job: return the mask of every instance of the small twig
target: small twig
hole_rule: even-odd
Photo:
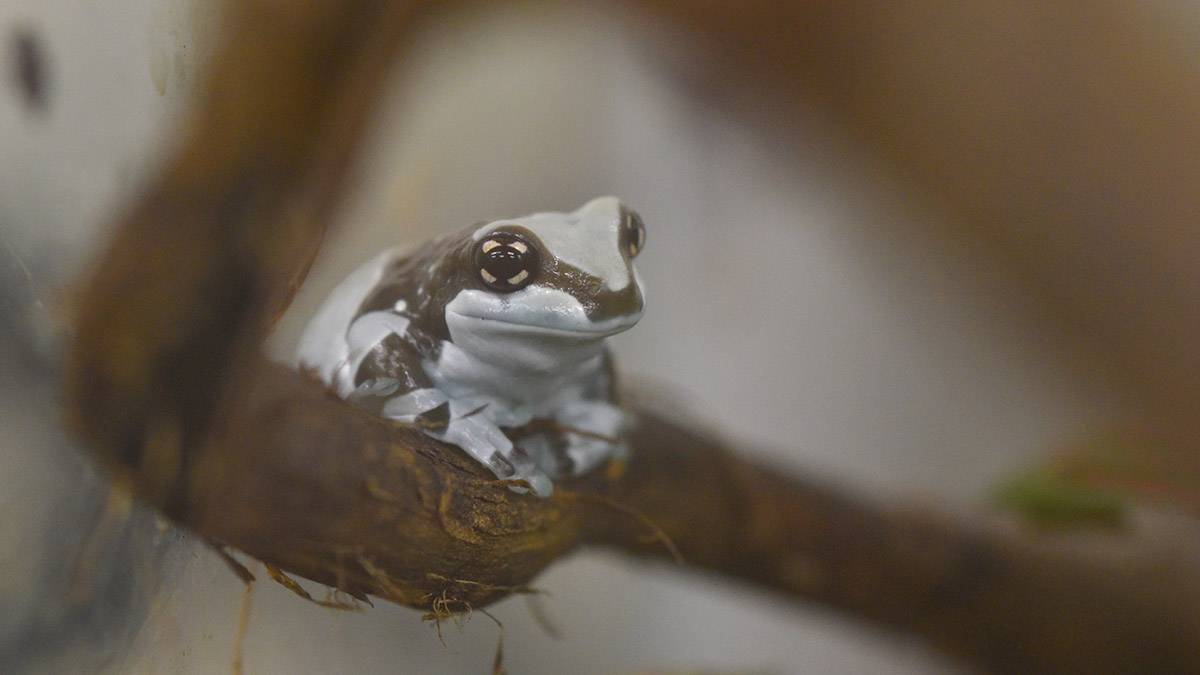
[[[673,540],[666,531],[645,514],[639,510],[631,506],[623,504],[607,496],[598,494],[588,494],[559,490],[555,496],[564,499],[597,503],[629,516],[637,520],[651,531],[651,542],[656,541],[662,543],[676,564],[685,565],[685,560],[681,552]]]
[[[543,595],[527,595],[524,597],[527,608],[535,622],[539,625],[548,636],[555,640],[561,640],[563,636],[562,632],[557,624],[550,616],[545,604]]]
[[[480,611],[497,625],[499,632],[497,646],[493,662],[493,670],[492,675],[506,675],[507,672],[503,665],[503,649],[505,633],[504,625],[496,617],[486,610],[481,608]]]
[[[352,602],[346,602],[335,598],[331,600],[317,600],[297,582],[274,565],[263,563],[271,579],[298,596],[318,606],[345,611],[361,611],[360,607]]]
[[[585,438],[616,444],[621,442],[620,438],[561,424],[552,418],[541,418],[532,420],[522,426],[513,428],[510,432],[514,440],[535,434],[548,432],[579,436]]]
[[[110,486],[98,521],[88,534],[75,562],[69,593],[74,602],[82,603],[91,597],[93,577],[106,548],[111,545],[131,515],[134,497],[125,481],[117,480]]]
[[[243,594],[239,609],[237,626],[234,638],[232,668],[233,675],[242,675],[243,671],[245,639],[248,633],[251,613],[254,584],[254,575],[243,567],[248,578],[244,584]],[[232,560],[226,552],[225,557]],[[240,563],[233,562],[241,567]]]
[[[495,585],[482,582],[463,579],[454,579],[435,573],[426,573],[426,578],[437,581],[454,584],[473,586],[488,591],[496,591],[511,594],[534,595],[544,594],[545,591],[525,585],[511,586],[513,585]]]
[[[212,540],[208,540],[209,546],[241,581],[245,584],[252,584],[256,579],[249,569],[230,554],[226,546],[217,542]]]

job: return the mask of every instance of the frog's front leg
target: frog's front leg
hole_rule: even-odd
[[[499,479],[525,480],[535,495],[546,497],[552,494],[553,486],[550,476],[544,471],[495,424],[475,402],[450,400],[450,419],[444,430],[426,432],[434,437],[459,447],[492,471]]]
[[[392,333],[365,348],[365,352],[353,375],[353,389],[347,396],[348,401],[377,415],[397,421],[415,424],[425,429],[442,430],[449,421],[449,398],[434,387],[421,366],[421,355],[401,334]]]
[[[355,376],[355,388],[347,400],[385,418],[418,426],[428,435],[459,447],[502,479],[525,480],[537,496],[548,496],[552,491],[551,479],[534,461],[518,449],[477,403],[452,399],[433,385],[421,366],[419,353],[401,336],[393,333],[369,349],[360,363]]]
[[[584,474],[611,459],[625,459],[628,454],[628,447],[623,437],[629,425],[628,414],[622,409],[610,401],[595,399],[584,399],[563,404],[555,414],[555,420],[567,439],[565,451],[572,462],[575,475]]]

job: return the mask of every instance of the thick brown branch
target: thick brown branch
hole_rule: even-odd
[[[897,511],[791,478],[739,458],[710,439],[648,414],[636,433],[634,459],[623,474],[612,472],[569,483],[551,500],[516,495],[453,448],[353,409],[298,374],[262,362],[255,352],[267,324],[315,249],[385,63],[408,25],[411,6],[386,2],[309,2],[295,8],[266,0],[234,2],[233,31],[217,62],[188,140],[161,177],[131,211],[84,293],[68,380],[68,412],[99,457],[129,477],[140,495],[204,536],[234,546],[279,568],[347,590],[439,611],[466,609],[527,588],[539,570],[581,544],[602,544],[646,555],[670,555],[656,529],[664,530],[689,564],[915,632],[952,653],[997,669],[1039,671],[1195,671],[1194,646],[1200,642],[1200,603],[1195,577],[1177,558],[1117,559],[1062,551],[940,518]]]
[[[1129,540],[1092,540],[1082,547],[1068,550],[1051,538],[1031,539],[1018,532],[962,522],[933,512],[891,507],[781,473],[739,457],[716,441],[660,419],[648,418],[636,437],[636,460],[615,491],[615,498],[650,515],[675,539],[689,563],[920,634],[945,651],[997,672],[1197,672],[1195,645],[1200,635],[1200,578],[1195,573],[1196,553],[1167,552],[1160,542],[1141,551]],[[609,519],[621,528],[606,540],[628,549],[633,545],[637,524]],[[661,550],[643,545],[641,550],[662,554]]]
[[[1070,550],[996,529],[968,525],[934,514],[892,508],[785,475],[740,458],[713,439],[652,415],[644,415],[634,438],[634,459],[621,476],[601,475],[562,485],[554,498],[545,500],[514,494],[457,450],[354,409],[293,372],[264,364],[238,414],[228,418],[228,437],[205,448],[193,464],[185,522],[194,529],[287,570],[359,594],[371,594],[421,608],[447,596],[461,609],[486,603],[527,587],[542,569],[580,544],[601,544],[670,561],[672,552],[655,534],[660,527],[679,548],[688,565],[747,581],[919,634],[950,653],[1004,672],[1191,672],[1200,631],[1200,580],[1193,571],[1198,559],[1156,547],[1133,553],[1119,539]]]
[[[198,98],[184,144],[117,229],[107,259],[89,279],[78,303],[77,330],[82,348],[72,351],[67,393],[74,425],[116,465],[137,467],[138,488],[174,514],[192,449],[202,442],[214,411],[237,376],[237,365],[256,352],[266,329],[296,289],[314,256],[381,81],[420,3],[376,0],[305,2],[302,9],[270,0],[228,3],[226,37]]]

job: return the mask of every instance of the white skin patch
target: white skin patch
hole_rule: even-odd
[[[495,221],[481,227],[473,235],[474,240],[481,241],[491,232],[506,225],[519,225],[533,232],[558,259],[604,281],[608,289],[615,291],[623,289],[632,281],[625,258],[621,254],[619,246],[621,219],[621,203],[614,197],[600,197],[589,202],[572,213],[549,212],[537,213],[523,218]]]

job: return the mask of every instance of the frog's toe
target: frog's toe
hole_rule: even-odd
[[[495,453],[489,461],[489,466],[500,479],[520,480],[528,484],[528,488],[522,485],[513,486],[514,491],[523,494],[531,492],[540,497],[546,497],[553,493],[553,483],[549,475],[535,464],[532,458],[521,449],[515,446],[509,454]]]
[[[545,498],[551,496],[553,492],[553,482],[549,476],[542,472],[536,471],[518,477],[529,486],[519,485],[510,486],[510,490],[519,494],[527,494],[531,493],[538,497]]]
[[[509,479],[516,476],[516,468],[510,461],[499,452],[494,452],[487,462],[488,466],[497,477],[501,479]]]
[[[574,469],[573,473],[577,476],[585,474],[612,458],[620,458],[627,455],[627,450],[621,442],[616,443],[606,440],[577,437],[568,445],[566,452],[572,462]]]
[[[422,412],[415,417],[414,423],[420,428],[435,431],[443,431],[448,427],[450,420],[450,407],[448,403],[443,403],[433,408]]]
[[[539,472],[535,474],[527,477],[526,479],[535,495],[543,498],[551,496],[553,492],[553,482],[546,474]]]

